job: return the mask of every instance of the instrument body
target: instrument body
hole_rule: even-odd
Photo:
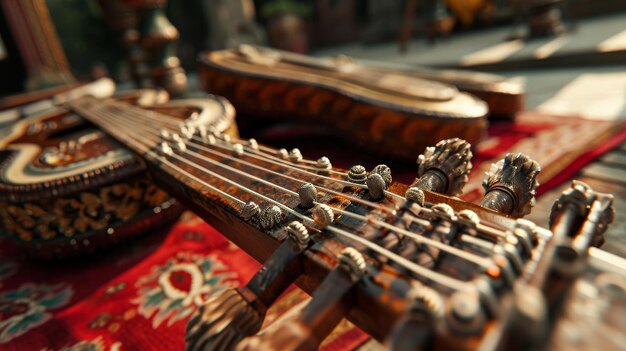
[[[367,69],[362,71],[360,67],[346,64],[344,69],[329,65],[299,65],[264,56],[250,56],[245,49],[243,54],[239,51],[223,51],[204,54],[200,58],[200,82],[208,92],[226,97],[231,101],[241,116],[286,119],[298,119],[311,123],[324,123],[340,134],[369,150],[391,156],[412,159],[426,147],[444,139],[458,137],[475,144],[482,138],[487,126],[487,106],[481,101],[470,95],[458,91],[455,87],[401,74]]]

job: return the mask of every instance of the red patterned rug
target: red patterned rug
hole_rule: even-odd
[[[225,239],[214,229],[190,213],[186,213],[177,224],[168,230],[152,233],[124,246],[77,260],[45,264],[20,260],[19,253],[8,239],[0,241],[0,350],[95,350],[184,350],[184,332],[187,320],[211,293],[245,284],[260,267],[258,263]],[[367,340],[367,336],[347,322],[343,322],[324,343],[323,350],[351,350]],[[293,287],[268,312],[266,323],[271,323],[292,307],[306,300],[308,295]]]

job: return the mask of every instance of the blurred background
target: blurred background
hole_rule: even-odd
[[[202,51],[225,49],[244,43],[263,45],[300,53],[323,54],[342,53],[364,58],[421,65],[446,66],[478,66],[482,69],[499,69],[485,64],[480,55],[468,56],[475,51],[522,38],[529,39],[584,32],[581,38],[544,48],[543,55],[558,46],[574,46],[578,52],[584,48],[591,52],[604,40],[624,29],[626,1],[618,0],[363,0],[198,0],[191,1],[101,0],[2,0],[0,32],[0,67],[3,77],[0,87],[0,95],[7,94],[108,75],[120,82],[135,82],[141,86],[145,71],[159,65],[155,61],[161,60],[164,66],[178,66],[175,60],[180,59],[180,67],[194,76],[197,55]],[[487,55],[492,59],[524,51],[518,44]],[[159,43],[157,50],[143,39],[150,32]],[[540,44],[528,44],[537,49]]]

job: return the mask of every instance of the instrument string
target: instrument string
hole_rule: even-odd
[[[132,116],[153,122],[156,119],[168,125],[165,127],[164,125],[163,129],[169,129],[170,133],[172,131],[179,133],[181,128],[185,126],[185,123],[179,120],[174,119],[169,116],[148,110],[147,115],[136,111],[129,111]],[[259,150],[255,150],[249,147],[247,151],[252,152],[266,153],[267,156],[278,162],[290,165],[289,161],[273,156],[278,153],[278,149],[274,149],[263,145],[258,145]],[[326,171],[332,174],[339,175],[343,177],[348,177],[347,173],[330,169]],[[319,169],[313,166],[299,165],[294,166],[307,170],[318,171]],[[241,143],[245,148],[246,140],[235,137],[231,137],[231,142]],[[300,162],[312,165],[317,165],[316,161],[305,159],[298,161]],[[220,138],[222,133],[215,130],[215,136]],[[205,141],[195,136],[192,138],[203,143]]]
[[[272,165],[277,165],[307,175],[324,180],[329,180],[342,185],[357,187],[367,190],[367,185],[339,180],[334,178],[322,176],[316,173],[306,171],[294,166],[293,164],[272,155],[265,156],[258,153],[258,150],[244,146],[244,150],[249,152],[246,155],[255,159],[266,162]],[[494,223],[492,226],[488,226],[480,222],[477,226],[481,231],[499,240],[505,239],[505,233],[500,230],[501,227]],[[229,146],[225,143],[221,144],[216,142],[213,146],[228,151],[232,151],[232,146]],[[394,198],[404,201],[406,201],[405,198],[392,192],[386,191],[384,193]],[[198,137],[194,136],[189,140],[195,140],[206,144],[207,142]],[[190,141],[188,141],[189,144],[194,146],[201,147],[201,145]],[[423,207],[424,212],[429,212],[431,210]],[[388,207],[378,208],[385,211]],[[322,184],[316,183],[317,186],[324,187]],[[398,209],[398,204],[396,203],[394,208]],[[421,218],[413,216],[417,221]],[[341,172],[335,172],[343,175],[347,175]],[[245,140],[239,140],[245,143]],[[205,147],[204,150],[209,151]]]
[[[307,170],[319,171],[319,168],[301,166],[274,156],[275,152],[268,154],[264,154],[260,151],[246,145],[246,140],[233,138],[234,141],[240,141],[245,151],[247,151],[246,155],[256,159],[260,161],[264,161],[272,165],[278,165],[297,172],[323,180],[326,180],[346,186],[356,187],[367,190],[367,186],[363,184],[346,181],[318,174]],[[480,231],[490,235],[493,239],[504,240],[506,235],[502,229],[509,229],[495,223],[488,223],[488,226],[480,222],[477,226]],[[228,151],[232,151],[232,146],[225,143],[215,143],[212,146]],[[401,201],[407,201],[404,197],[389,191],[385,190],[385,195]],[[206,141],[199,137],[194,135],[190,139],[206,144]],[[332,173],[348,178],[347,173],[335,171]],[[427,213],[430,209],[423,208]],[[271,151],[277,150],[265,147]],[[394,207],[399,208],[396,202]],[[261,144],[258,149],[262,149]],[[316,185],[321,186],[317,182]],[[196,145],[200,144],[192,143]],[[310,162],[315,163],[315,161]]]
[[[189,141],[185,141],[186,145],[191,146],[198,149],[212,154],[218,157],[222,157],[234,161],[236,161],[249,167],[281,177],[288,179],[301,184],[307,183],[306,181],[288,175],[288,174],[277,172],[267,168],[251,163],[240,158],[234,157],[222,152],[214,150],[203,145]],[[388,213],[392,215],[396,215],[396,210],[385,206],[347,194],[340,191],[334,190],[322,184],[316,184],[318,188],[322,189],[325,192],[344,197],[348,199]],[[263,161],[275,165],[273,162]],[[202,154],[198,157],[204,157]],[[223,146],[217,146],[221,148]]]
[[[275,165],[278,163],[284,167],[297,172],[323,180],[327,180],[347,186],[360,187],[358,188],[367,189],[367,185],[355,183],[321,175],[317,173],[308,171],[308,170],[319,171],[317,168],[304,166],[293,163],[280,158],[276,157],[277,150],[263,145],[258,145],[259,151],[246,145],[246,141],[242,139],[233,138],[233,141],[240,142],[247,154],[249,156],[261,161],[265,161]],[[484,219],[476,225],[479,231],[501,243],[506,242],[506,231],[511,229],[496,223],[487,222]],[[131,110],[133,116],[151,122],[155,121],[151,119],[157,119],[162,122],[171,126],[170,131],[179,132],[181,127],[186,123],[166,115],[149,111],[149,117],[145,114],[137,111]],[[387,195],[398,200],[406,201],[405,198],[392,192],[385,191],[385,195]],[[227,145],[221,145],[217,143],[213,146],[229,151],[233,150]],[[332,173],[346,178],[349,176],[344,172],[332,171]],[[205,144],[205,140],[193,134],[192,139]],[[219,138],[221,133],[217,132],[215,137]],[[423,207],[424,213],[430,210]],[[416,220],[420,217],[413,216]],[[394,205],[398,209],[398,203]],[[312,164],[316,161],[310,161]]]
[[[339,209],[330,207],[335,213],[359,220],[371,223],[406,236],[421,244],[429,245],[485,268],[493,264],[492,260],[477,255],[457,248],[448,244],[437,241],[417,234],[400,227],[375,219]],[[186,153],[197,159],[207,162],[214,166],[219,167],[282,191],[292,196],[298,196],[297,193],[286,188],[224,164],[185,148],[181,153]],[[142,125],[143,130],[155,136],[157,141],[160,140],[158,133],[154,128],[147,128]],[[201,169],[193,162],[184,158],[180,158],[176,155],[175,157],[184,162],[204,171],[209,171],[205,168]],[[220,155],[238,162],[245,161],[219,153]],[[431,224],[427,221],[422,220],[422,225],[427,227]],[[369,203],[372,208],[379,208],[379,206]],[[297,182],[304,183],[303,181],[292,178]],[[220,176],[219,179],[226,181],[226,178]],[[279,176],[286,177],[280,173],[275,173]],[[265,172],[268,172],[265,168],[260,168]],[[339,193],[341,197],[347,195]]]
[[[419,236],[415,233],[409,232],[401,228],[396,227],[390,228],[391,225],[385,222],[379,221],[378,224],[389,229],[395,230],[398,229],[406,236],[413,238],[415,240],[420,240],[423,242],[424,239],[430,239],[423,236]],[[414,217],[417,222],[422,221],[422,225],[427,225],[428,221],[421,220],[419,217]],[[353,216],[353,213],[344,211],[344,215],[349,216]],[[457,249],[459,254],[463,255],[467,252]],[[226,149],[230,151],[232,149],[225,146],[220,146],[221,148]],[[164,116],[159,116],[161,121],[165,122],[166,121],[162,118],[168,118]],[[167,121],[171,125],[175,125],[178,123],[171,121]],[[186,143],[189,143],[202,147],[201,145],[194,143],[186,141]],[[437,241],[434,241],[435,245],[437,245],[441,243]],[[425,212],[429,212],[430,210],[425,208]],[[271,186],[274,185],[271,183],[265,183]],[[196,153],[196,156],[200,156],[204,157],[201,155]],[[341,193],[343,194],[340,195],[346,197],[346,194]],[[372,204],[370,203],[365,205],[367,205],[372,206]],[[267,170],[263,168],[263,171],[267,172]],[[210,150],[211,149],[203,148],[206,150]],[[283,174],[279,174],[280,176],[284,176]],[[178,125],[182,124],[179,121]],[[337,211],[341,211],[342,210],[336,209]],[[370,223],[373,220],[369,219]],[[364,219],[361,217],[357,219]],[[237,161],[242,161],[238,159],[237,159]],[[479,260],[473,260],[475,262]],[[387,209],[385,208],[383,207],[383,209]],[[221,154],[224,156],[226,155]],[[373,206],[374,207],[376,208],[376,206]],[[485,264],[485,262],[482,263]],[[449,247],[451,246],[446,246]]]
[[[416,241],[417,243],[430,245],[439,249],[456,255],[481,266],[486,267],[490,262],[483,258],[469,253],[446,244],[406,230],[402,228],[377,219],[373,219],[369,216],[364,216],[336,208],[332,208],[333,212],[344,216],[366,221],[399,233]],[[219,157],[223,157],[246,165],[264,172],[268,172],[277,176],[292,180],[301,184],[307,183],[299,179],[252,164],[244,160],[221,153],[191,142],[187,142],[186,144],[214,154]],[[394,217],[396,215],[396,211],[365,200],[323,187],[319,187],[325,191],[363,204],[372,208],[385,210]],[[189,150],[188,153],[197,158],[218,166],[215,161],[193,151]],[[413,220],[424,227],[429,227],[431,223],[416,216]],[[297,193],[273,184],[268,184],[288,193],[294,196],[298,196]]]
[[[367,185],[355,183],[321,175],[317,173],[306,171],[308,170],[319,171],[319,168],[298,165],[279,158],[271,154],[265,155],[259,151],[246,145],[246,140],[232,137],[232,141],[241,143],[245,151],[249,152],[250,156],[262,161],[265,160],[275,165],[278,163],[283,166],[292,170],[320,179],[327,180],[347,186],[360,187],[358,188],[367,189]],[[135,117],[142,119],[150,123],[155,122],[151,118],[157,119],[170,126],[161,126],[161,129],[169,130],[171,132],[179,133],[181,126],[184,126],[184,123],[172,117],[150,111],[149,117],[137,111],[129,110],[128,112]],[[404,201],[405,198],[392,192],[385,191],[385,194]],[[347,173],[338,171],[328,170],[332,173],[345,177],[348,177]],[[199,137],[194,135],[190,138],[202,143],[207,142]],[[218,147],[229,151],[233,150],[227,145],[216,145]],[[275,150],[264,146],[263,148],[275,151]],[[216,135],[217,138],[221,138],[221,135]],[[314,160],[309,162],[315,163]],[[261,149],[261,144],[258,149]],[[216,134],[222,134],[218,132]]]
[[[287,168],[309,176],[315,177],[323,180],[327,180],[347,186],[360,187],[358,188],[367,189],[366,185],[338,179],[318,174],[319,168],[299,165],[275,156],[278,150],[260,145],[258,150],[248,146],[246,140],[238,138],[232,138],[232,142],[239,142],[243,147],[252,157],[262,161],[268,161],[274,164],[279,164]],[[181,126],[184,126],[184,123],[169,116],[153,112],[149,117],[139,112],[130,111],[133,116],[144,120],[151,123],[155,122],[149,118],[159,119],[170,127],[163,126],[163,129],[168,129],[179,134]],[[385,191],[385,194],[402,201],[406,200],[404,197],[389,191]],[[334,174],[347,178],[348,173],[332,170],[324,170]],[[198,136],[194,135],[190,138],[201,143],[207,142]],[[228,145],[214,145],[228,151],[232,150]],[[221,139],[222,137],[220,132],[216,132],[216,137]],[[306,160],[312,164],[316,164],[316,161]],[[261,151],[266,149],[266,152]]]
[[[428,238],[401,229],[401,234],[405,234],[405,236],[411,237],[419,243],[423,243],[430,244],[439,248],[445,251],[452,251],[451,253],[466,259],[470,261],[483,266],[487,265],[490,261],[486,259],[482,259],[477,256],[467,256],[468,253],[450,246],[445,246],[446,244],[438,242]],[[398,227],[393,227],[385,222],[379,222],[375,224],[381,225],[390,229],[397,231]],[[343,211],[341,214],[354,217],[354,213]],[[361,220],[368,218],[362,217],[355,217]],[[282,191],[288,191],[288,189],[281,188]],[[335,209],[335,212],[341,211],[343,210]],[[271,183],[265,183],[271,186]],[[150,131],[155,134],[154,130]],[[428,224],[428,220],[424,222]],[[367,221],[372,222],[371,219]],[[263,171],[267,171],[264,168]],[[346,194],[341,194],[344,196]],[[175,123],[171,123],[172,125]]]
[[[150,111],[150,117],[147,116],[139,112],[132,111],[134,116],[143,119],[147,122],[149,118],[153,118],[171,126],[170,131],[174,132],[178,132],[185,123],[168,116]],[[347,185],[358,186],[367,189],[364,185],[347,182],[341,182],[334,178],[326,177],[322,177],[316,173],[303,171],[282,160],[270,155],[270,157],[257,157],[256,155],[248,153],[247,155],[253,157],[262,161],[266,161],[272,164],[276,165],[276,162],[273,162],[274,159],[281,162],[283,166],[293,170],[319,178],[327,179]],[[478,223],[477,228],[481,232],[501,243],[505,242],[506,238],[506,233],[496,227],[504,228],[497,225],[488,226],[483,223]],[[232,144],[230,148],[224,140],[223,146],[218,143],[214,144],[215,147],[230,151],[232,150]],[[247,151],[255,153],[259,151],[252,148],[247,148]],[[411,215],[418,224],[421,219],[411,214]],[[423,208],[421,212],[430,212],[429,208]],[[390,193],[400,199],[405,200],[400,196]],[[192,139],[197,140],[204,141],[196,137]],[[246,142],[240,139],[239,140],[245,143]],[[385,210],[386,206],[381,208]],[[124,109],[125,113],[128,109]]]
[[[473,283],[460,280],[440,273],[419,265],[377,244],[359,236],[329,224],[325,229],[351,241],[357,242],[374,251],[390,259],[413,273],[432,281],[443,285],[455,290],[469,291],[476,292],[476,287]],[[281,203],[265,196],[255,191],[229,179],[222,177],[214,172],[203,168],[185,159],[185,158],[175,154],[170,155],[166,153],[163,155],[157,155],[158,159],[161,159],[174,156],[178,160],[184,160],[190,165],[200,170],[204,173],[212,177],[220,178],[238,188],[253,195],[271,203],[299,218],[304,223],[318,231],[315,221],[309,217],[295,211]],[[159,139],[136,134],[129,134],[125,128],[118,132],[126,136],[126,138],[134,138],[140,143],[144,144],[147,149],[151,148],[157,145]],[[127,128],[140,126],[126,124]],[[112,115],[107,118],[120,118],[119,116]],[[115,128],[115,124],[111,125],[109,122],[109,128]],[[118,123],[124,122],[119,120]]]
[[[152,158],[182,174],[206,187],[211,190],[217,193],[240,205],[244,205],[245,202],[229,194],[210,184],[172,163],[166,159],[152,151],[151,149],[155,145],[147,144],[133,139],[135,135],[124,133],[122,129],[117,128],[119,125],[111,124],[108,120],[98,119],[108,132],[120,139],[133,146],[145,155],[151,156]],[[88,110],[82,110],[85,117],[86,116],[99,117],[98,114]],[[76,110],[81,110],[79,107],[72,107]]]
[[[433,246],[443,251],[445,251],[467,260],[483,267],[487,267],[491,262],[483,258],[438,241],[414,233],[380,220],[374,219],[368,216],[359,215],[352,212],[330,207],[336,213],[348,217],[369,222],[393,231],[397,232],[414,240],[418,243]],[[231,170],[236,173],[245,175],[255,180],[285,192],[293,196],[298,196],[297,193],[281,186],[258,178],[249,174],[219,163],[193,151],[187,150],[185,152],[198,159],[209,162],[211,164]],[[307,183],[277,172],[272,173],[287,179],[291,178],[301,183]],[[361,200],[357,198],[331,190],[330,192],[348,198]],[[431,224],[427,221],[417,218],[422,226],[427,227]],[[358,201],[374,208],[381,208],[375,205],[368,201]],[[224,157],[238,161],[243,161],[241,160],[224,155]],[[392,215],[395,215],[395,211],[391,211]],[[318,203],[316,200],[314,203]]]

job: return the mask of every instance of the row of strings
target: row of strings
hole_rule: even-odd
[[[303,184],[307,182],[284,173],[275,171],[244,160],[243,156],[233,157],[233,142],[241,143],[246,156],[320,180],[329,180],[341,186],[361,187],[367,189],[367,185],[355,183],[318,174],[315,161],[304,160],[299,164],[291,163],[275,156],[276,150],[262,146],[255,148],[248,142],[238,139],[228,140],[227,136],[216,133],[217,138],[210,143],[196,133],[188,138],[175,138],[177,142],[184,142],[184,147],[173,146],[166,152],[159,146],[164,142],[163,131],[176,135],[180,134],[183,123],[174,117],[113,102],[106,102],[96,111],[84,110],[82,114],[120,140],[129,144],[172,170],[236,203],[240,206],[244,206],[245,202],[209,183],[206,179],[218,179],[268,203],[277,206],[282,210],[296,217],[311,228],[317,228],[313,219],[298,212],[285,205],[227,177],[216,172],[218,168],[277,189],[291,196],[298,196],[297,192],[225,164],[224,159],[235,161],[247,167]],[[426,279],[459,291],[475,291],[475,286],[471,283],[451,277],[417,264],[359,235],[330,224],[325,230],[351,241],[356,242],[385,257],[411,272]],[[482,256],[412,232],[384,221],[331,207],[335,215],[349,217],[392,231],[423,245],[429,245],[486,269],[495,265],[490,257]],[[402,196],[386,191],[387,198],[393,207],[385,206],[332,189],[322,184],[316,183],[316,189],[348,199],[393,216],[399,207],[397,201],[406,201]],[[177,161],[189,165],[208,177],[202,179],[178,166]],[[432,223],[419,217],[414,217],[414,221],[426,228]],[[488,231],[504,238],[505,232],[490,227]],[[346,173],[330,170],[331,174],[347,177]],[[423,207],[422,211],[427,213],[432,210]],[[215,156],[218,160],[205,156],[208,154]],[[209,164],[211,167],[204,167],[200,163]]]

